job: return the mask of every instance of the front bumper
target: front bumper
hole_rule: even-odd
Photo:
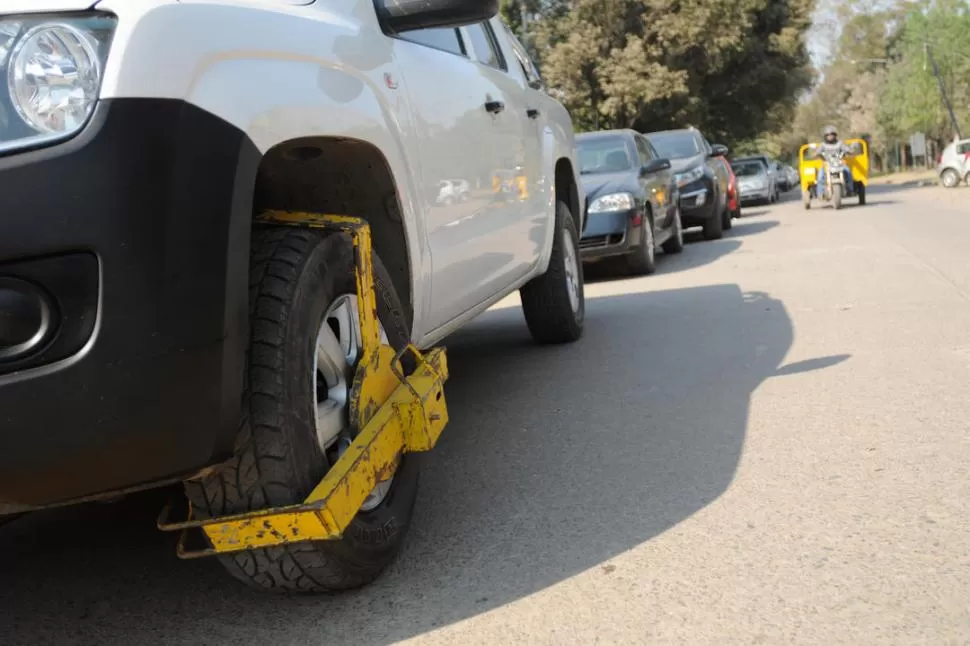
[[[703,178],[679,188],[679,201],[683,226],[687,227],[694,226],[702,226],[705,222],[716,214],[717,196],[713,182],[708,179]]]
[[[0,279],[26,281],[48,296],[54,313],[50,336],[25,355],[0,361],[0,503],[38,506],[139,486],[193,472],[231,451],[240,416],[247,320],[248,240],[258,152],[241,132],[208,113],[178,101],[145,99],[102,101],[85,130],[70,141],[36,151],[10,154],[0,159]],[[20,315],[10,308],[0,318]]]
[[[759,201],[765,201],[770,200],[771,195],[769,187],[758,188],[742,187],[739,190],[740,197],[742,205],[752,202]]]
[[[626,254],[641,244],[642,237],[641,232],[642,224],[634,224],[635,212],[631,210],[624,211],[588,214],[584,232],[579,242],[581,260],[591,260]]]

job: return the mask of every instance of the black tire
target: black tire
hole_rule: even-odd
[[[642,275],[649,275],[655,273],[656,269],[656,252],[655,237],[653,231],[653,223],[651,218],[648,214],[643,220],[643,238],[640,246],[627,256],[626,258],[629,269],[634,273]]]
[[[674,230],[670,238],[661,245],[665,254],[676,254],[681,253],[684,249],[684,240],[683,225],[679,207],[675,213]]]
[[[582,336],[585,313],[583,266],[579,256],[579,237],[575,222],[568,206],[562,202],[558,202],[556,212],[556,229],[549,267],[544,274],[532,279],[520,289],[523,312],[530,332],[536,342],[543,344],[553,344],[573,342]],[[572,308],[565,260],[564,241],[567,235],[573,250],[574,273],[578,291],[578,307]]]
[[[703,236],[707,241],[719,239],[723,237],[722,217],[716,213],[714,215],[706,220],[703,225]]]
[[[313,350],[326,309],[338,296],[355,293],[352,246],[348,236],[291,228],[254,229],[250,275],[250,311],[252,331],[248,357],[242,421],[234,459],[216,473],[184,485],[197,517],[208,518],[301,502],[323,476],[336,457],[324,454],[316,440],[313,386]],[[311,592],[344,590],[359,587],[374,580],[398,553],[410,522],[419,475],[417,460],[406,456],[398,467],[387,495],[374,510],[359,513],[340,540],[302,543],[249,551],[218,557],[232,575],[254,588],[278,592]],[[379,318],[392,345],[401,348],[409,339],[407,320],[387,273],[375,252],[374,267]]]
[[[860,206],[866,205],[866,186],[860,183],[857,187],[858,202]]]
[[[802,198],[805,211],[811,209],[811,192],[808,190],[802,190]]]
[[[732,229],[733,225],[731,214],[729,210],[726,204],[721,216],[722,224],[722,230],[726,231]]]

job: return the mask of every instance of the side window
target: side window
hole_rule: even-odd
[[[476,59],[480,62],[491,67],[504,71],[508,69],[490,24],[486,22],[480,22],[466,27]]]
[[[656,157],[652,154],[647,144],[642,137],[637,137],[635,137],[637,151],[638,151],[641,166],[645,165]]]
[[[529,86],[535,89],[541,89],[543,86],[543,82],[539,73],[533,62],[529,56],[525,48],[513,33],[506,23],[502,23],[504,28],[506,37],[508,38],[520,67]]]
[[[958,154],[965,154],[970,153],[970,141],[964,142],[958,144],[956,148]]]
[[[467,55],[463,41],[458,30],[454,28],[427,28],[413,31],[404,32],[399,38],[436,49],[463,56]]]
[[[702,151],[710,155],[712,151],[711,147],[704,137],[698,134],[699,135],[695,135],[697,142],[698,150]]]

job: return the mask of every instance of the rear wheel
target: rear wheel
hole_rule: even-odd
[[[866,185],[859,183],[857,186],[857,191],[859,203],[860,206],[864,206],[866,203]]]
[[[578,248],[579,237],[575,222],[568,206],[562,202],[557,202],[556,229],[550,263],[546,273],[531,280],[520,290],[523,312],[530,332],[536,341],[543,344],[564,343],[578,340],[582,335],[585,312],[583,269],[579,259]]]
[[[722,230],[729,230],[733,227],[732,216],[727,204],[725,206],[721,216],[722,222]]]
[[[706,220],[703,225],[703,235],[706,240],[715,240],[723,237],[722,217],[715,213],[714,215]]]
[[[944,187],[949,188],[955,188],[960,182],[960,177],[956,170],[950,168],[946,168],[941,175],[941,182]]]
[[[233,460],[216,473],[184,485],[197,517],[209,518],[302,502],[352,440],[348,408],[350,389],[361,348],[352,245],[347,235],[279,228],[254,230],[250,278],[251,340],[248,354],[242,423]],[[259,549],[218,557],[233,576],[256,588],[274,591],[332,591],[359,587],[374,580],[398,553],[408,527],[417,490],[418,463],[405,455],[393,476],[378,484],[341,539]],[[409,341],[408,323],[388,275],[375,252],[373,259],[378,318],[385,342],[399,349]]]

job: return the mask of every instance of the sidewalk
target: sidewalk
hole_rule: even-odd
[[[939,178],[935,170],[918,169],[910,171],[894,173],[872,178],[869,184],[878,185],[886,185],[890,184],[895,185],[936,184],[939,182]]]

